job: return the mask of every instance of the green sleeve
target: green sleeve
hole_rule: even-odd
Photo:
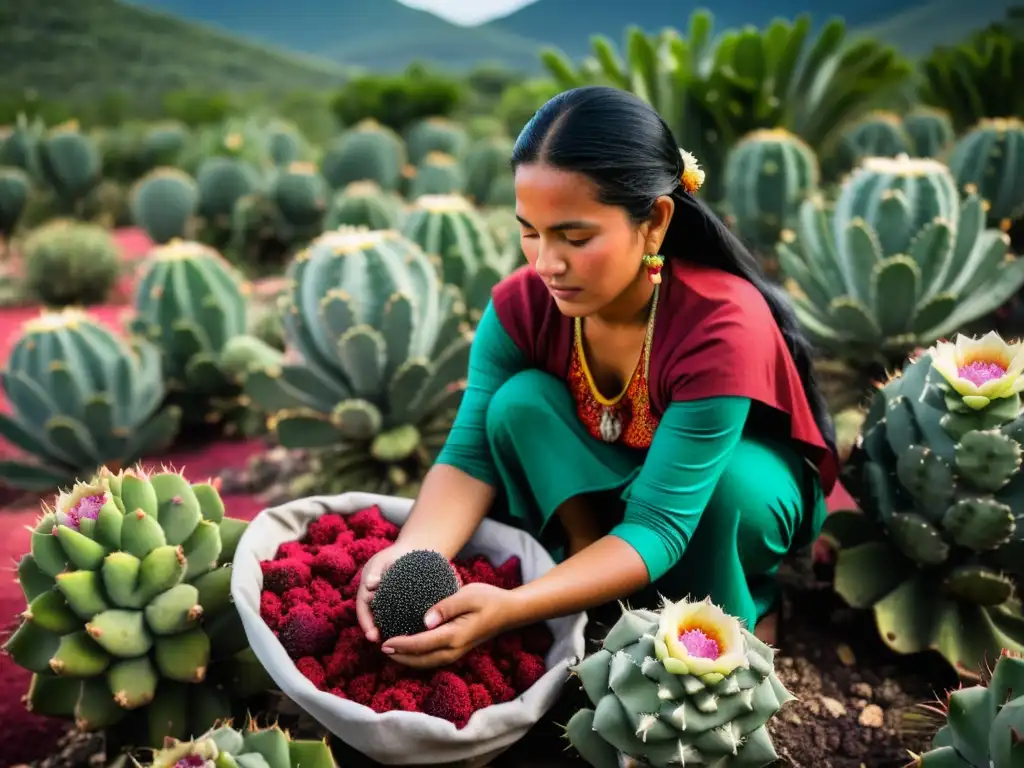
[[[488,303],[476,329],[470,353],[467,386],[452,427],[436,463],[453,466],[479,480],[496,486],[499,481],[486,436],[486,415],[492,397],[507,380],[527,367],[526,357],[503,328],[492,304]]]
[[[750,400],[742,397],[715,397],[692,401],[671,403],[661,419],[642,469],[630,488],[623,521],[610,532],[633,546],[645,562],[652,582],[660,578],[679,561],[743,432],[750,407]]]

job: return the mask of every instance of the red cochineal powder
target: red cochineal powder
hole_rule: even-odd
[[[434,670],[417,670],[398,664],[365,639],[356,619],[354,600],[364,562],[397,539],[399,528],[385,519],[375,505],[348,516],[328,513],[311,523],[303,540],[281,544],[273,560],[261,562],[264,584],[260,614],[296,664],[297,669],[319,689],[384,713],[395,710],[421,712],[448,720],[458,728],[465,727],[474,711],[515,699],[536,682],[546,671],[544,659],[554,640],[544,623],[503,635],[474,649],[450,667]],[[496,567],[481,555],[452,563],[463,584],[481,582],[508,590],[523,583],[519,559],[513,556]]]

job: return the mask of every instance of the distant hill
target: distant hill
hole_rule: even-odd
[[[458,26],[428,12],[411,8],[393,0],[205,0],[133,0],[133,2],[217,27],[255,40],[325,57],[345,65],[377,71],[400,71],[415,60],[427,60],[452,69],[465,69],[484,60],[493,60],[521,70],[539,70],[538,55],[541,44],[497,29]]]
[[[881,22],[863,27],[857,32],[884,40],[897,47],[907,55],[916,57],[926,55],[935,46],[956,44],[972,31],[1006,19],[1010,9],[1021,6],[1021,0],[937,0],[893,15]]]
[[[0,8],[0,91],[33,89],[43,97],[94,99],[116,83],[130,97],[142,101],[156,99],[169,90],[198,87],[237,91],[258,90],[279,94],[288,90],[336,88],[345,80],[345,72],[337,63],[268,47],[144,8],[127,5],[115,0],[2,0]]]

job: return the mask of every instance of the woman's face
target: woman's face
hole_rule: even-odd
[[[597,198],[597,187],[587,176],[541,164],[518,166],[515,177],[516,214],[521,226],[521,242],[526,258],[548,287],[560,311],[567,316],[580,317],[599,312],[647,277],[641,259],[646,252],[656,253],[667,225],[659,228],[654,220],[637,226],[622,208],[601,203]]]

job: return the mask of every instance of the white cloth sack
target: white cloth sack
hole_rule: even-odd
[[[347,515],[376,504],[385,518],[401,527],[411,510],[413,500],[366,493],[347,493],[336,496],[307,497],[261,512],[250,524],[240,540],[233,563],[231,591],[252,649],[282,692],[342,741],[379,762],[390,765],[435,765],[470,761],[476,765],[484,765],[524,736],[556,702],[568,677],[568,667],[584,656],[586,615],[582,613],[547,622],[555,641],[546,658],[548,672],[517,699],[477,711],[462,730],[445,720],[420,713],[397,711],[379,714],[369,708],[317,689],[296,667],[277,638],[259,615],[262,580],[260,561],[272,559],[281,543],[301,539],[311,521],[328,511]],[[533,537],[515,528],[485,519],[459,557],[482,554],[497,565],[513,555],[520,557],[524,584],[541,576],[555,566],[549,554]]]

